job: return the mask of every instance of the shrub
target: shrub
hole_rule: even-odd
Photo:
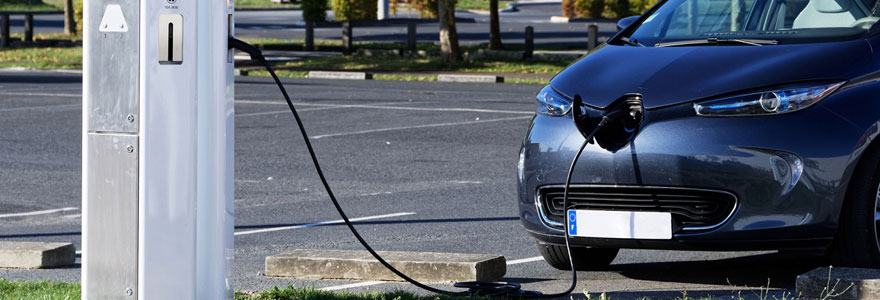
[[[421,18],[438,18],[438,0],[408,0],[408,4],[419,12]]]
[[[631,0],[630,9],[630,15],[640,15],[646,11],[659,1],[657,0]]]
[[[303,15],[303,19],[308,22],[319,22],[326,21],[326,11],[328,7],[327,0],[302,0],[301,7]]]
[[[613,18],[624,18],[633,15],[631,8],[630,0],[611,0],[608,2],[609,6],[608,9],[609,13],[608,17]]]
[[[562,16],[565,17],[572,18],[576,17],[576,15],[574,5],[575,0],[563,0],[561,6],[562,4]]]
[[[378,2],[375,0],[332,0],[331,5],[337,21],[348,21],[371,20],[377,19],[377,14]]]
[[[77,26],[76,31],[80,33],[81,33],[84,26],[83,21],[83,0],[75,0],[74,3],[74,13],[76,25]]]
[[[578,17],[601,18],[605,10],[606,5],[604,0],[574,0],[574,8],[575,16]]]

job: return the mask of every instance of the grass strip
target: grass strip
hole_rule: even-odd
[[[0,0],[0,11],[58,11],[62,8],[44,3],[39,0]]]
[[[394,72],[430,72],[439,71],[448,72],[489,73],[505,73],[551,75],[556,74],[569,64],[568,62],[544,62],[496,59],[477,59],[465,60],[461,64],[454,66],[443,63],[439,57],[426,57],[380,56],[326,56],[324,57],[312,57],[300,60],[286,62],[278,64],[278,68],[305,70],[371,71]]]
[[[390,291],[384,292],[374,291],[359,293],[340,291],[322,291],[312,288],[300,288],[289,286],[287,288],[281,289],[277,287],[260,292],[236,292],[234,300],[487,300],[490,298],[480,297],[455,297],[435,295],[427,296],[421,296],[410,292],[402,291]]]
[[[82,69],[82,47],[46,47],[44,48],[10,48],[0,49],[0,68],[20,67],[38,69]]]
[[[26,299],[43,300],[57,300],[80,299],[81,291],[80,284],[76,283],[41,281],[11,281],[0,278],[0,299],[5,300],[22,300]]]

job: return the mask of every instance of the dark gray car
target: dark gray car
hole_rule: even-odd
[[[619,248],[735,250],[756,249],[826,249],[837,265],[880,267],[880,232],[877,227],[880,216],[880,143],[876,142],[880,117],[880,57],[874,52],[880,48],[880,5],[877,0],[672,0],[662,1],[640,17],[621,20],[622,31],[556,76],[538,95],[538,112],[523,142],[518,171],[520,217],[526,230],[536,238],[546,261],[556,268],[570,268],[564,245],[567,228],[577,269],[610,264]],[[637,102],[643,115],[632,125],[613,124],[599,130],[583,150],[572,173],[566,208],[563,204],[564,185],[574,156],[600,119],[626,106],[627,101]]]

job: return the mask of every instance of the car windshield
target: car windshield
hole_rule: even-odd
[[[769,45],[791,43],[805,43],[847,40],[863,37],[878,20],[880,0],[669,0],[652,13],[631,32],[629,40],[623,39],[629,44],[649,46],[743,45]]]

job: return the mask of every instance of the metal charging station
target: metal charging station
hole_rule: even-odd
[[[232,299],[233,284],[231,278],[233,257],[233,131],[234,127],[233,84],[233,52],[226,46],[233,30],[233,0],[85,0],[84,4],[83,49],[83,176],[82,299]]]

